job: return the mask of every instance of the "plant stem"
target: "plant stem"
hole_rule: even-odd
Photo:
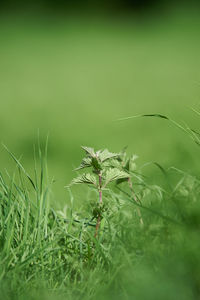
[[[98,175],[99,177],[99,204],[101,205],[103,203],[102,198],[102,175],[100,171]],[[99,212],[97,220],[95,233],[94,237],[96,238],[98,234],[99,229],[101,224],[101,213]]]
[[[100,171],[99,176],[99,203],[102,204],[102,175]]]
[[[135,202],[139,203],[138,198],[137,198],[133,189],[133,187],[132,182],[130,177],[129,176],[128,181],[129,187],[132,193],[132,195],[134,199]],[[138,216],[139,216],[140,222],[141,227],[143,227],[144,224],[140,209],[139,207],[136,208],[137,212]]]
[[[95,233],[94,237],[96,238],[97,237],[101,222],[101,217],[99,213],[96,225]]]

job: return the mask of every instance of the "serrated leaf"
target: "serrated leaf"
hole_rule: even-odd
[[[91,163],[95,170],[101,170],[102,169],[101,164],[100,164],[98,159],[95,157],[93,157],[91,161]]]
[[[103,167],[108,167],[117,168],[121,168],[121,164],[119,160],[117,159],[110,159],[108,160],[103,163]]]
[[[82,183],[88,184],[92,184],[96,185],[96,177],[94,175],[87,173],[85,173],[73,179],[70,185],[69,186],[76,184],[84,184]]]
[[[139,157],[136,155],[132,155],[126,162],[125,166],[123,167],[128,171],[135,171],[136,169],[136,165],[135,160]]]
[[[93,166],[92,165],[92,159],[89,157],[87,157],[83,159],[80,166],[74,170],[79,170],[85,168]]]
[[[137,155],[133,155],[130,157],[129,164],[129,170],[131,171],[135,171],[136,169],[136,165],[135,160],[139,157]]]
[[[103,149],[103,151],[99,153],[99,158],[101,162],[103,162],[109,159],[119,156],[120,155],[116,153],[112,153],[107,150],[106,148],[104,151]]]
[[[115,181],[121,179],[129,178],[129,174],[116,168],[110,168],[110,169],[106,171],[105,178],[105,182],[104,186],[105,186],[109,183],[113,181]]]
[[[92,157],[95,157],[95,153],[94,149],[90,147],[83,146],[81,147],[86,153],[87,154]]]

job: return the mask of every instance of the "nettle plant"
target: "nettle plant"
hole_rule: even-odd
[[[134,200],[138,202],[136,195],[134,193],[131,178],[131,172],[135,165],[135,160],[136,156],[132,156],[131,158],[127,158],[126,152],[116,153],[109,152],[107,149],[95,151],[93,148],[87,147],[82,147],[86,155],[83,159],[79,167],[74,170],[77,171],[87,168],[91,168],[91,173],[84,173],[74,178],[69,186],[77,184],[86,184],[93,185],[98,192],[99,197],[98,202],[98,206],[95,212],[95,216],[97,220],[96,225],[95,234],[95,238],[97,237],[101,223],[102,218],[103,206],[103,193],[106,188],[111,182],[115,182],[119,184],[125,181],[129,183],[129,187],[132,192]],[[140,222],[143,224],[141,213],[138,207],[138,214],[140,218]]]

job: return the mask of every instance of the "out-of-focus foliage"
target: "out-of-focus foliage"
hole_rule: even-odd
[[[19,158],[22,154],[28,170],[33,158],[33,143],[37,144],[37,136],[39,128],[41,144],[49,136],[48,156],[50,173],[55,179],[55,191],[59,193],[59,197],[64,203],[65,195],[63,186],[72,179],[72,171],[79,163],[81,156],[80,145],[87,144],[99,149],[106,148],[119,152],[124,146],[128,144],[128,151],[138,154],[140,162],[156,161],[167,166],[174,165],[180,168],[195,169],[197,165],[197,150],[182,132],[162,120],[129,120],[125,122],[115,121],[121,118],[137,114],[162,113],[178,121],[185,120],[193,129],[198,128],[198,117],[189,111],[191,106],[198,109],[199,87],[199,55],[200,51],[199,32],[199,19],[198,12],[189,10],[167,15],[161,19],[155,18],[136,20],[134,15],[124,18],[111,19],[52,16],[31,17],[12,15],[2,17],[0,23],[0,123],[1,129],[0,138]],[[6,152],[1,148],[0,164],[3,168],[11,169]]]
[[[79,12],[84,12],[92,11],[99,12],[109,12],[113,14],[123,12],[131,11],[140,14],[149,11],[152,13],[155,11],[164,12],[164,9],[168,8],[175,5],[181,5],[188,4],[189,6],[198,5],[200,1],[196,0],[189,0],[191,1],[183,0],[184,1],[176,0],[139,0],[97,0],[93,1],[89,0],[77,0],[73,1],[59,0],[56,1],[52,0],[29,0],[31,1],[20,0],[16,1],[12,0],[2,0],[0,4],[1,9],[9,11],[22,10],[29,10],[31,9],[50,12],[53,10],[58,12],[61,11],[67,13],[74,11]]]

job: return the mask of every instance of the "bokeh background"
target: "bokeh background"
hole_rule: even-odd
[[[157,119],[137,119],[125,121],[118,121],[119,118],[140,114],[160,113],[169,116],[179,122],[185,122],[193,128],[199,129],[199,117],[192,112],[191,108],[199,109],[200,91],[200,13],[199,1],[133,1],[129,0],[89,1],[55,1],[51,0],[25,1],[3,0],[0,6],[0,140],[18,157],[22,156],[22,162],[29,173],[33,173],[33,145],[37,143],[38,130],[40,135],[40,140],[42,144],[49,134],[48,163],[50,176],[55,178],[52,200],[63,205],[67,196],[63,186],[68,184],[73,176],[73,168],[78,165],[83,154],[79,146],[84,145],[99,148],[107,147],[110,151],[117,152],[128,145],[128,152],[138,154],[140,164],[155,160],[166,168],[173,166],[186,170],[194,174],[198,172],[198,148],[179,130],[166,121]],[[5,150],[0,147],[0,162],[1,170],[12,170],[14,166]]]

